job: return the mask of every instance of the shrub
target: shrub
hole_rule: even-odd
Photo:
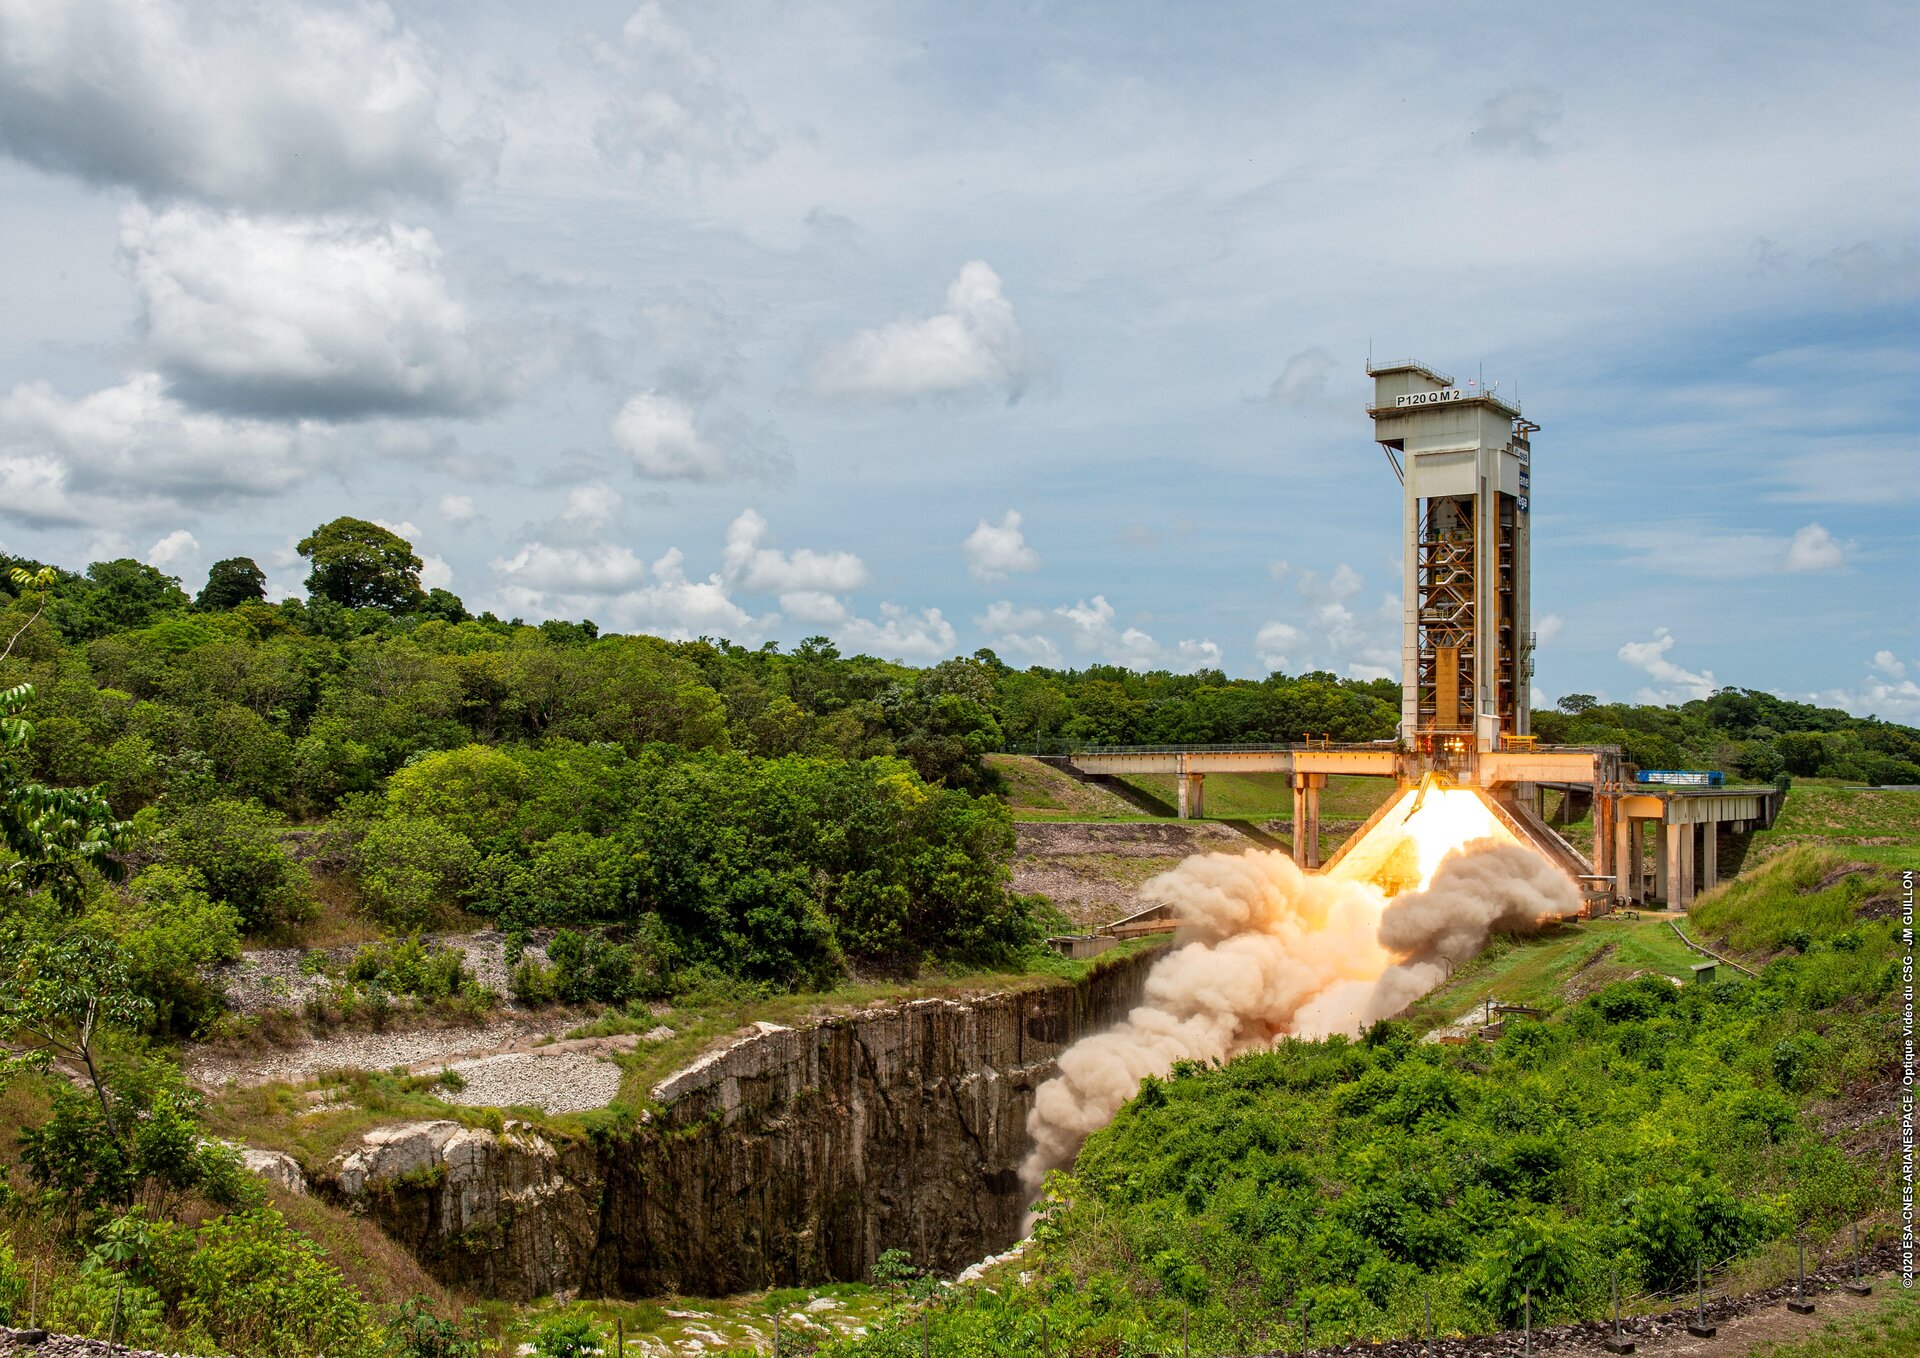
[[[266,1208],[213,1220],[200,1229],[197,1249],[185,1265],[181,1312],[196,1335],[210,1345],[251,1358],[376,1358],[381,1348],[372,1315],[358,1292],[346,1283],[315,1243],[291,1229],[276,1210]]]
[[[89,912],[89,918],[118,941],[136,989],[152,1006],[155,1026],[162,1031],[195,1032],[218,1015],[224,1005],[218,988],[205,979],[204,968],[237,958],[240,945],[240,914],[231,904],[211,899],[197,869],[158,863],[135,875],[124,894],[105,892]]]
[[[603,1352],[601,1334],[587,1315],[576,1312],[567,1312],[546,1320],[534,1338],[533,1347],[536,1358],[595,1358]]]
[[[480,863],[480,856],[466,836],[435,819],[405,816],[373,821],[354,850],[357,880],[372,909],[387,923],[414,929],[431,922],[441,912],[464,902]]]
[[[186,807],[163,828],[162,839],[168,863],[197,871],[211,897],[236,909],[245,930],[260,934],[311,920],[315,911],[308,875],[282,844],[283,817],[256,803],[231,799],[218,799]]]

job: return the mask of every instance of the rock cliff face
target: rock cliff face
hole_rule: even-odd
[[[873,1009],[791,1029],[767,1025],[675,1074],[652,1091],[662,1111],[639,1126],[559,1145],[519,1123],[493,1133],[440,1122],[379,1129],[340,1156],[315,1187],[363,1206],[442,1280],[515,1300],[571,1288],[606,1295],[705,1294],[863,1277],[881,1250],[903,1247],[923,1266],[952,1271],[1017,1239],[1026,1202],[1016,1171],[1028,1148],[1024,1122],[1036,1088],[1071,1042],[1118,1021],[1138,1001],[1152,954],[1117,958],[1082,982],[958,1000],[924,1000]]]

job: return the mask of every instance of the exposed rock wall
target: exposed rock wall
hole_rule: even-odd
[[[768,1025],[670,1077],[653,1090],[662,1111],[639,1125],[587,1141],[556,1144],[518,1123],[496,1134],[443,1122],[379,1129],[341,1155],[317,1185],[322,1192],[362,1204],[441,1280],[513,1299],[576,1288],[609,1295],[707,1294],[862,1277],[881,1250],[903,1247],[922,1265],[950,1272],[1017,1239],[1027,1201],[1016,1170],[1027,1149],[1025,1114],[1061,1052],[1081,1036],[1116,1022],[1138,1001],[1152,954],[1115,958],[1080,984],[884,1006],[791,1029]]]

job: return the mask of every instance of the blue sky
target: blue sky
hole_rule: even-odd
[[[341,512],[402,527],[439,583],[500,614],[594,617],[603,627],[786,642],[824,631],[847,647],[922,662],[989,644],[1012,662],[1388,672],[1397,651],[1397,489],[1363,416],[1368,351],[1500,382],[1544,428],[1536,438],[1534,581],[1540,691],[1676,701],[1735,683],[1920,721],[1916,578],[1920,22],[1908,4],[1646,7],[925,4],[351,4],[0,0],[0,544],[67,564],[131,553],[198,583],[218,556],[254,555],[282,594],[301,587],[293,541]]]

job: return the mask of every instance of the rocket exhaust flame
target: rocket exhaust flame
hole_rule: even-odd
[[[1288,1035],[1311,1038],[1358,1031],[1372,1021],[1398,1012],[1484,946],[1491,932],[1529,929],[1580,909],[1578,887],[1533,850],[1519,843],[1477,793],[1463,788],[1425,787],[1401,792],[1407,811],[1391,808],[1327,875],[1309,875],[1278,852],[1198,855],[1144,884],[1141,897],[1173,906],[1181,920],[1174,950],[1151,970],[1143,1002],[1117,1027],[1074,1044],[1060,1059],[1058,1075],[1041,1086],[1027,1122],[1035,1146],[1022,1169],[1026,1184],[1035,1191],[1048,1171],[1070,1161],[1087,1135],[1105,1125],[1148,1076],[1165,1076],[1177,1061],[1220,1061]]]

